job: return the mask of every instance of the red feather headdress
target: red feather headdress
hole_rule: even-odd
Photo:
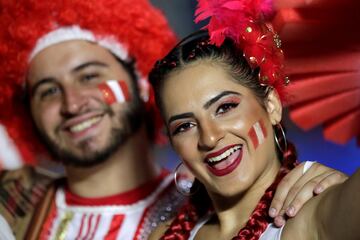
[[[281,48],[281,42],[278,36],[273,30],[271,25],[265,21],[273,14],[272,1],[268,0],[200,0],[195,14],[196,16],[195,23],[210,18],[209,24],[205,28],[208,30],[211,42],[217,46],[221,45],[226,38],[231,38],[243,52],[245,57],[253,68],[260,67],[259,80],[262,84],[274,87],[279,93],[281,98],[284,98],[283,85],[288,83],[288,78],[284,76],[283,67],[283,61],[284,57]]]

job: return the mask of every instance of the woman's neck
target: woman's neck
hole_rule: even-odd
[[[212,201],[217,218],[217,224],[213,225],[213,227],[217,227],[220,235],[218,239],[230,239],[238,234],[239,230],[245,226],[249,219],[260,200],[263,196],[266,190],[274,181],[279,171],[280,167],[280,161],[273,161],[270,166],[266,168],[259,178],[251,185],[251,187],[244,192],[232,197],[225,196],[221,196],[214,194],[209,194]]]

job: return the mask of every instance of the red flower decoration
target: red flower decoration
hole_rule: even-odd
[[[259,81],[263,84],[270,85],[275,88],[279,92],[281,99],[283,96],[282,86],[288,81],[283,72],[283,62],[284,58],[282,50],[280,48],[281,42],[278,36],[273,30],[271,25],[266,22],[266,18],[272,14],[272,2],[268,0],[200,0],[196,12],[195,23],[210,18],[209,24],[205,28],[209,33],[211,43],[219,47],[227,37],[232,39],[243,52],[245,57],[252,68],[260,67]]]

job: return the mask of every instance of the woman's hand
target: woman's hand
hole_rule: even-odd
[[[334,169],[329,168],[321,164],[314,162],[312,165],[308,162],[305,167],[305,162],[303,162],[287,174],[278,185],[273,199],[269,209],[269,215],[274,218],[274,222],[276,226],[280,227],[285,224],[285,217],[293,217],[309,199],[318,194],[319,194],[331,186],[344,182],[348,177],[347,175]],[[306,170],[303,168],[311,165],[311,167]]]

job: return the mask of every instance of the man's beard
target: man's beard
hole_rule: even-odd
[[[113,128],[111,131],[111,135],[109,141],[104,149],[90,152],[89,150],[85,156],[79,156],[71,151],[60,147],[57,143],[50,139],[48,135],[38,130],[40,137],[50,153],[56,161],[58,161],[68,166],[83,167],[91,167],[102,163],[108,159],[141,127],[144,120],[144,113],[145,111],[144,106],[140,99],[135,99],[132,101],[127,103],[127,109],[121,113],[121,118],[120,120],[123,126],[120,128]],[[86,153],[87,141],[91,141],[90,138],[79,145]],[[112,109],[108,108],[108,114],[112,117],[116,116]]]

